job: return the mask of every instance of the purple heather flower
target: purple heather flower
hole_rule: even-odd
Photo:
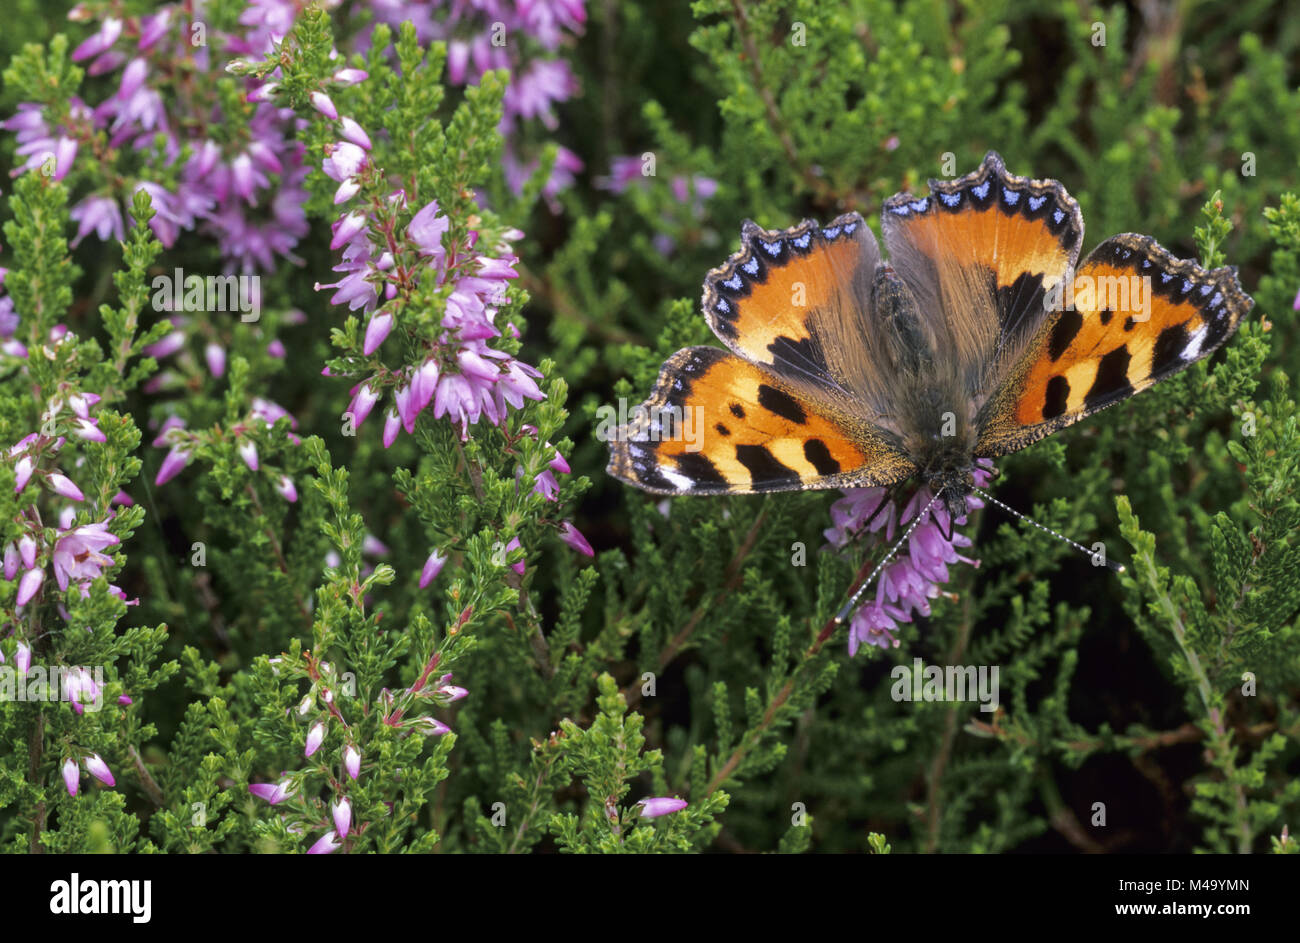
[[[16,605],[21,606],[30,601],[36,594],[44,580],[45,574],[43,569],[30,569],[25,572],[20,580],[16,597]]]
[[[334,831],[328,831],[311,846],[306,854],[330,854],[342,847]]]
[[[569,521],[564,521],[561,527],[560,536],[562,541],[579,552],[589,557],[594,556],[594,552],[589,543],[577,528]]]
[[[298,498],[298,493],[293,481],[288,475],[281,474],[276,484],[276,490],[284,499],[290,503],[295,503]]]
[[[511,539],[505,546],[504,550],[507,557],[510,555],[511,551],[521,548],[521,542],[517,536]],[[526,560],[522,559],[509,565],[518,575],[523,576],[526,570]]]
[[[78,794],[80,773],[76,761],[70,757],[65,759],[61,767],[61,774],[67,791],[70,797],[74,797]]]
[[[440,678],[435,690],[436,693],[442,696],[444,704],[449,704],[468,696],[468,691],[466,688],[454,685],[449,683],[453,675],[450,673],[446,673]]]
[[[70,581],[84,583],[92,581],[101,575],[102,570],[114,564],[114,560],[100,551],[120,542],[119,538],[106,530],[107,521],[78,526],[57,537],[52,556],[55,575],[60,590],[66,590]]]
[[[209,371],[214,377],[219,378],[224,375],[226,368],[226,351],[222,345],[215,343],[210,343],[205,346],[204,355]]]
[[[16,670],[20,676],[24,676],[28,673],[31,663],[31,651],[29,646],[25,642],[19,641],[16,646],[15,663]]]
[[[883,569],[879,577],[874,598],[858,607],[849,623],[849,652],[853,656],[862,644],[896,648],[900,643],[894,636],[900,624],[930,613],[930,600],[940,596],[940,585],[949,580],[948,564],[961,562],[977,566],[979,562],[959,554],[957,549],[971,546],[971,540],[953,529],[965,523],[965,516],[952,520],[941,502],[934,504],[910,534],[905,552]],[[842,549],[866,527],[867,532],[880,534],[880,545],[891,546],[896,528],[909,526],[930,503],[933,494],[927,486],[918,490],[900,511],[893,503],[876,513],[881,501],[885,499],[886,488],[845,489],[844,496],[831,507],[832,526],[823,532],[830,546]],[[974,473],[975,485],[986,488],[993,475],[993,465],[987,460],[981,460]],[[984,502],[972,494],[965,499],[968,511],[982,507]]]
[[[319,721],[311,727],[306,738],[305,751],[305,756],[310,757],[318,750],[324,739],[326,730],[323,722]]]
[[[245,439],[240,441],[237,447],[239,453],[242,459],[249,469],[253,471],[259,470],[260,464],[256,445],[252,440]]]
[[[437,577],[446,561],[446,557],[435,550],[430,553],[422,569],[419,584],[419,588],[423,589],[434,579]]]
[[[372,354],[381,346],[393,327],[393,316],[391,312],[385,311],[372,316],[366,330],[363,345],[363,355],[368,356]]]
[[[337,835],[346,836],[350,830],[352,814],[351,800],[344,795],[331,804],[331,812]]]
[[[642,806],[641,817],[646,818],[653,818],[677,812],[687,807],[689,802],[678,798],[670,797],[655,797],[643,800],[638,805]]]
[[[272,805],[276,805],[293,795],[296,790],[291,780],[285,779],[275,784],[268,784],[264,783],[250,784],[248,788],[250,793],[266,801]]]
[[[92,753],[83,760],[86,771],[109,787],[115,786],[115,779],[109,767],[98,754]]]
[[[56,493],[73,501],[83,501],[85,497],[83,492],[69,479],[60,473],[52,473],[47,477],[51,487]]]
[[[360,752],[352,745],[348,744],[345,748],[343,756],[344,764],[346,770],[350,778],[355,781],[359,778],[360,766],[362,757]]]

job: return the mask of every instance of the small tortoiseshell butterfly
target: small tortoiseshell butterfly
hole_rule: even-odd
[[[1148,236],[1121,233],[1101,243],[1076,270],[1084,230],[1081,210],[1059,182],[1011,176],[997,153],[989,152],[976,172],[952,181],[930,180],[930,196],[896,195],[884,203],[881,227],[890,258],[884,262],[872,232],[858,213],[843,215],[824,228],[809,220],[779,233],[744,222],[741,250],[704,280],[703,309],[709,325],[728,350],[702,346],[680,350],[667,361],[638,418],[612,435],[610,474],[649,492],[674,495],[750,493],[886,485],[917,475],[961,517],[976,460],[1014,452],[1082,418],[1134,395],[1211,354],[1230,337],[1253,304],[1230,266],[1207,272],[1192,261],[1177,259]]]

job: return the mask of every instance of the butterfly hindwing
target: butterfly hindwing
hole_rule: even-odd
[[[881,256],[873,234],[860,215],[851,212],[824,226],[809,220],[784,231],[768,231],[747,220],[742,227],[742,249],[706,276],[702,306],[711,329],[730,350],[750,361],[770,369],[778,378],[794,383],[841,387],[833,355],[845,341],[842,335],[858,333],[864,297]]]
[[[767,492],[891,483],[909,476],[915,469],[885,438],[836,413],[835,409],[790,391],[774,374],[727,351],[707,346],[680,350],[665,363],[651,397],[639,409],[637,418],[612,433],[609,474],[650,492],[672,495]]]
[[[1137,393],[1210,355],[1233,334],[1254,303],[1238,283],[1235,267],[1221,267],[1208,272],[1192,261],[1177,259],[1148,236],[1121,233],[1100,244],[1081,265],[1073,281],[1073,298],[1062,294],[1059,311],[1053,311],[985,408],[976,455],[991,457],[1019,449],[1071,423]]]

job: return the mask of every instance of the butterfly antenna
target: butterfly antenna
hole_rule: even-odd
[[[926,517],[931,508],[939,499],[942,494],[942,488],[908,526],[902,536],[893,545],[886,555],[865,580],[860,583],[856,591],[835,617],[834,623],[837,627],[845,620],[855,607],[859,599],[880,573],[892,560],[917,527]]]
[[[1042,531],[1066,543],[1095,561],[1098,555],[1096,551],[1091,550],[1065,536],[1025,515],[1001,501],[989,493],[975,486],[972,491],[984,499],[996,505],[1018,519],[1028,523]],[[1124,565],[1110,559],[1103,554],[1102,558],[1107,567],[1118,573],[1126,571]]]

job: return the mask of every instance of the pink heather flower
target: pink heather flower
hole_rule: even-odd
[[[24,676],[28,673],[31,663],[31,651],[29,646],[25,642],[19,641],[16,646],[15,665],[17,671],[19,675]]]
[[[335,83],[345,87],[357,84],[362,81],[368,78],[368,73],[360,69],[348,67],[337,70],[333,75],[331,80]],[[342,121],[349,121],[345,117]]]
[[[672,797],[657,797],[643,800],[638,804],[642,806],[641,817],[646,818],[653,818],[677,812],[689,806],[687,801]]]
[[[296,790],[291,780],[285,779],[275,784],[250,784],[248,788],[250,793],[266,801],[272,805],[276,805],[293,795]]]
[[[30,601],[36,594],[44,580],[45,574],[43,569],[29,569],[23,575],[19,583],[16,599],[16,605],[21,606]]]
[[[341,845],[334,831],[328,831],[311,846],[307,852],[308,855],[321,854],[330,854],[337,850]]]
[[[352,415],[355,428],[359,427],[368,416],[379,399],[379,395],[369,383],[362,383],[357,386],[351,403],[348,410]]]
[[[364,129],[352,118],[344,116],[340,118],[341,132],[342,136],[349,142],[356,145],[364,150],[369,151],[372,147],[372,141]]]
[[[326,732],[324,723],[319,721],[310,728],[306,739],[305,750],[305,756],[310,757],[318,750],[322,743]]]
[[[35,467],[34,461],[30,456],[24,455],[15,463],[15,493],[21,493],[25,488],[33,474]]]
[[[363,355],[368,356],[374,353],[387,337],[393,326],[393,316],[391,312],[385,311],[372,316],[366,330],[363,345]]]
[[[125,706],[129,706],[133,704],[133,699],[129,696],[124,694],[119,696],[117,700],[118,700],[119,705]]]
[[[107,521],[78,526],[57,537],[52,555],[55,574],[60,590],[66,590],[70,581],[84,583],[92,581],[101,575],[102,570],[113,565],[113,559],[100,552],[120,542],[119,538],[106,530]]]
[[[415,214],[407,228],[407,235],[418,248],[421,255],[434,257],[440,266],[445,253],[442,243],[442,237],[450,229],[450,219],[440,214],[438,202],[430,201]]]
[[[55,492],[74,501],[82,501],[85,497],[81,490],[67,477],[59,473],[51,473],[47,479]]]
[[[419,588],[423,589],[434,579],[437,577],[446,561],[446,557],[435,550],[430,553],[423,567],[419,581]]]
[[[19,567],[20,560],[19,551],[15,543],[11,541],[5,545],[3,556],[3,560],[4,576],[6,580],[12,581],[17,574]]]
[[[97,426],[98,419],[75,418],[73,422],[74,434],[85,441],[107,442],[107,437]]]
[[[77,763],[70,757],[65,759],[61,767],[61,774],[69,796],[74,797],[78,794],[80,774]]]
[[[509,541],[505,547],[505,555],[508,557],[513,550],[521,548],[521,542],[517,536]],[[523,576],[526,569],[526,561],[522,559],[509,565],[518,575]]]
[[[155,479],[155,485],[161,485],[172,479],[184,469],[192,456],[188,450],[173,447],[168,453],[162,463]]]
[[[327,94],[318,91],[311,93],[310,100],[312,105],[318,112],[332,120],[337,120],[339,116],[336,108],[332,100]]]
[[[441,736],[451,731],[451,727],[432,717],[426,716],[422,716],[411,722],[410,727],[423,736]]]
[[[362,755],[353,745],[349,744],[345,748],[343,757],[345,768],[350,778],[355,781],[359,776]]]
[[[284,359],[286,355],[286,349],[281,341],[277,338],[272,340],[267,346],[267,353],[271,356],[277,359]]]
[[[84,760],[84,766],[88,772],[107,786],[115,786],[115,779],[110,769],[98,754],[91,753]]]
[[[298,498],[298,494],[293,481],[288,475],[281,474],[276,485],[276,490],[284,499],[290,503],[296,502]]]
[[[593,548],[577,528],[570,521],[566,521],[561,525],[560,536],[561,540],[577,551],[589,557],[594,556]]]
[[[219,378],[224,375],[226,367],[226,351],[220,344],[210,343],[205,346],[205,358],[209,371],[214,377]]]
[[[245,439],[240,441],[237,448],[242,459],[250,470],[255,471],[259,470],[259,459],[256,444],[250,440]]]
[[[916,526],[903,553],[880,573],[874,598],[858,607],[849,623],[849,652],[853,656],[862,644],[896,648],[900,643],[894,634],[901,623],[910,622],[916,615],[929,616],[931,600],[940,596],[940,585],[949,580],[948,565],[959,562],[977,566],[979,562],[959,554],[957,549],[971,546],[971,540],[952,528],[965,523],[965,516],[952,520],[942,502],[936,503]],[[832,526],[823,532],[830,546],[842,548],[860,534],[866,524],[866,532],[879,535],[871,540],[884,545],[892,545],[895,528],[908,526],[929,504],[933,496],[928,486],[918,490],[900,511],[892,504],[875,514],[886,492],[884,488],[845,489],[845,497],[835,502],[831,509]],[[994,474],[992,463],[983,458],[974,473],[976,486],[986,487]],[[984,503],[974,494],[965,499],[968,511],[982,507]]]
[[[83,713],[85,705],[94,706],[98,704],[101,693],[99,688],[87,670],[83,667],[79,667],[67,674],[64,686],[63,696],[72,705],[75,712],[79,715]]]
[[[435,691],[444,697],[443,703],[448,704],[452,703],[467,696],[469,692],[463,687],[453,685],[449,683],[452,677],[452,673],[447,673],[440,678]]]
[[[351,802],[348,797],[344,796],[332,803],[331,808],[332,817],[335,825],[335,830],[338,836],[346,836],[350,829],[352,814]]]

